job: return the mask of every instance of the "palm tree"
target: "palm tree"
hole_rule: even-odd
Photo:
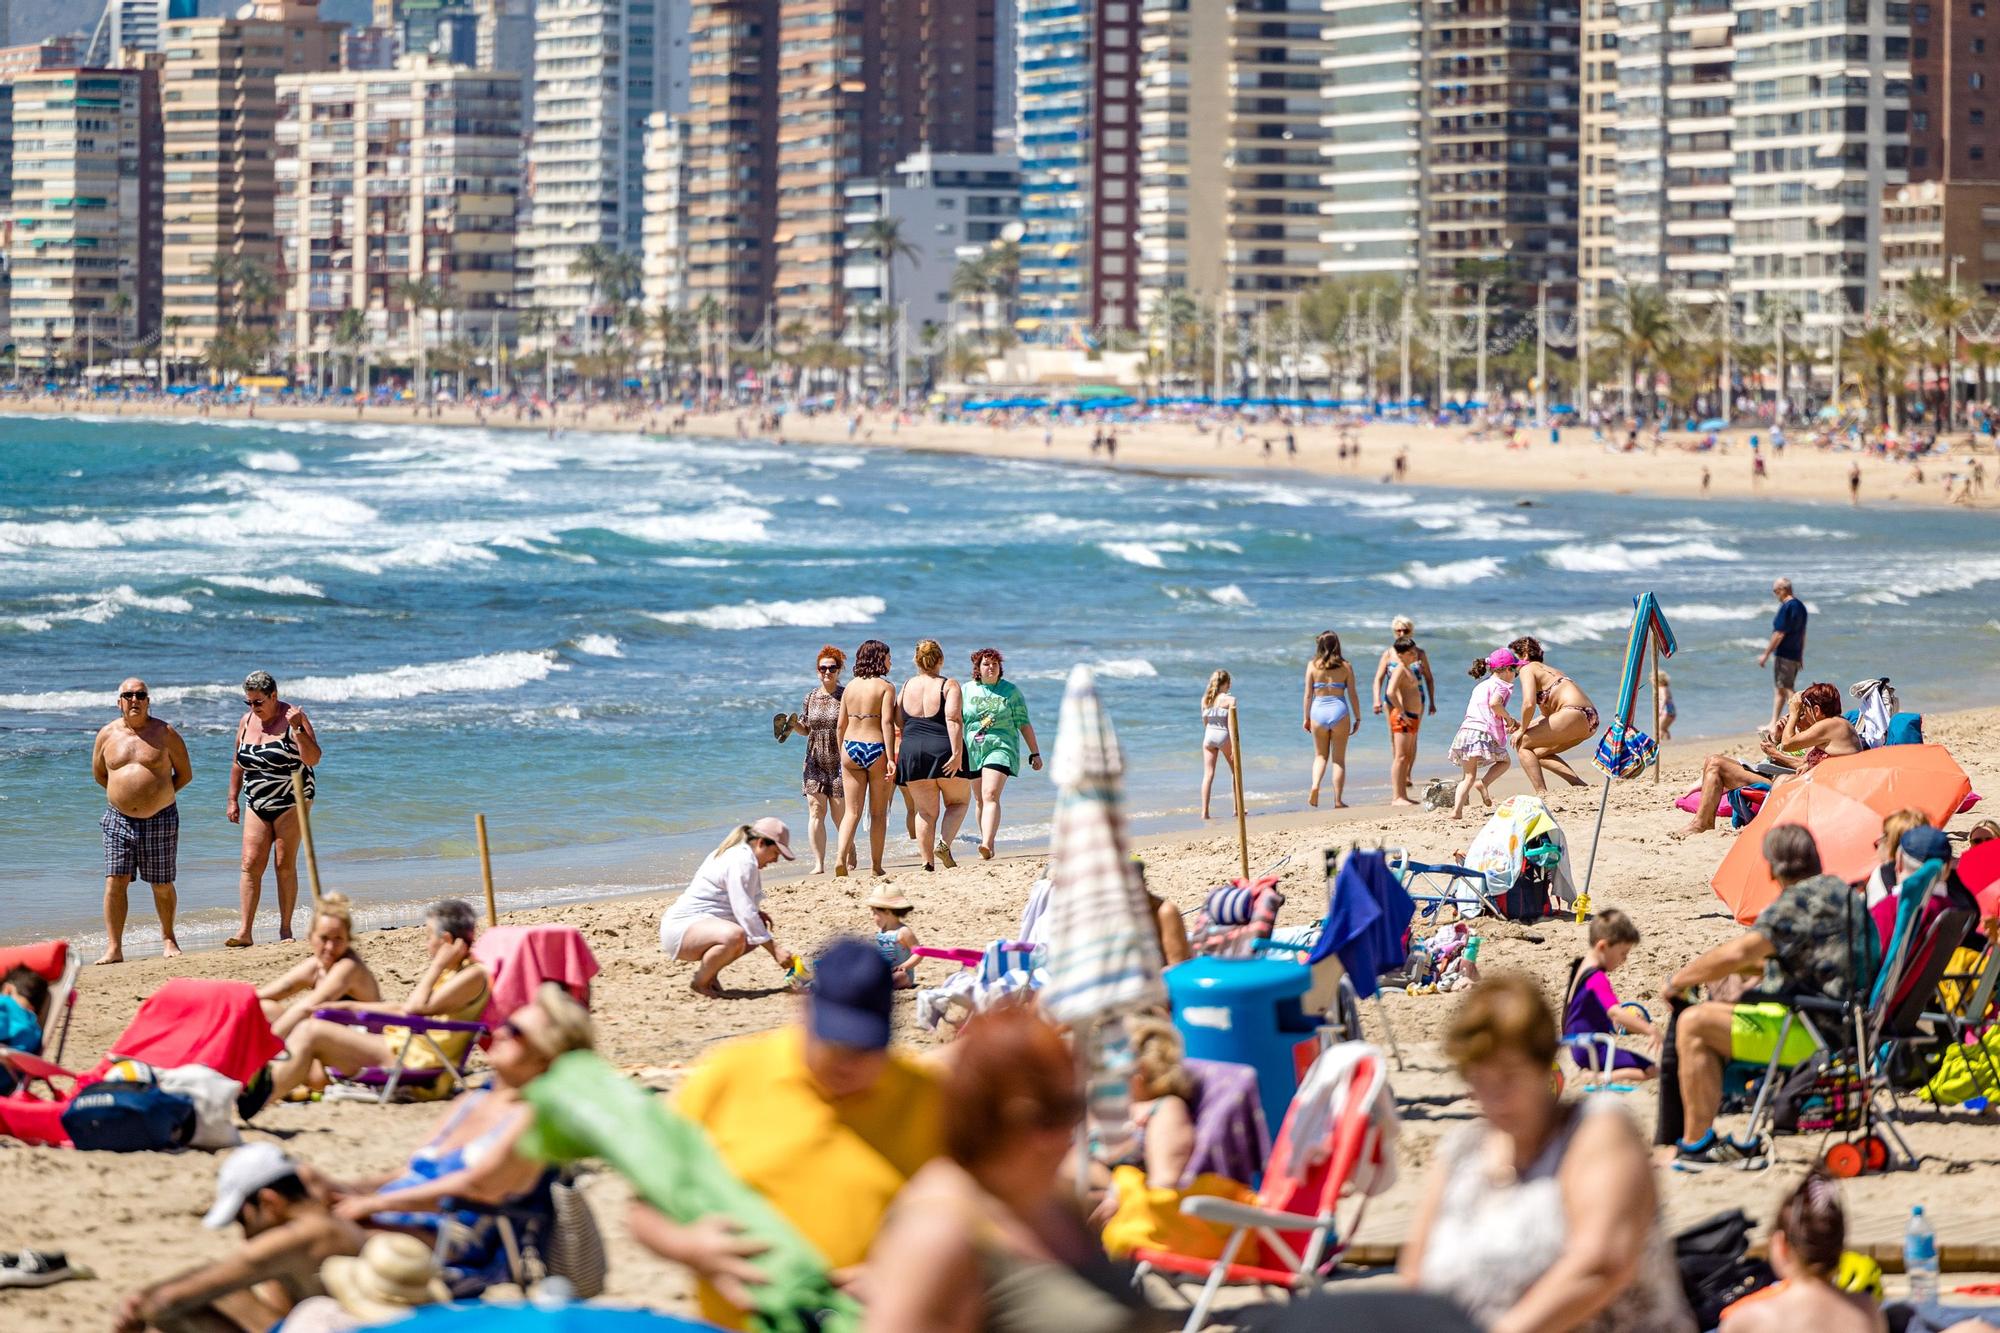
[[[369,331],[365,312],[352,308],[340,311],[332,328],[331,346],[336,356],[345,355],[348,362],[348,386],[365,396],[366,386],[357,383],[354,371],[361,351],[369,342]]]
[[[442,312],[447,300],[438,286],[420,274],[397,278],[390,285],[390,294],[403,302],[410,319],[410,334],[415,353],[416,375],[421,401],[428,401],[430,394],[428,347],[423,336],[421,324],[423,311],[436,308],[439,312],[439,333],[441,341]]]
[[[1151,340],[1159,346],[1159,357],[1156,363],[1156,390],[1162,392],[1175,375],[1184,357],[1194,352],[1200,336],[1201,307],[1186,287],[1174,286],[1166,289],[1154,303],[1148,323]]]
[[[987,299],[995,293],[995,280],[990,266],[982,257],[961,260],[954,269],[948,290],[954,302],[970,302],[975,315],[975,326],[978,338],[983,342],[986,334]]]
[[[699,398],[704,407],[708,397],[716,326],[723,321],[725,314],[724,306],[710,293],[703,296],[693,312],[698,327],[700,362]]]
[[[1885,323],[1872,321],[1851,346],[1852,354],[1861,367],[1865,382],[1872,386],[1873,419],[1878,423],[1894,426],[1891,416],[1892,397],[1889,390],[1890,376],[1895,376],[1900,387],[1902,373],[1908,362],[1908,350],[1893,330]]]
[[[883,281],[883,306],[886,314],[881,335],[881,362],[885,391],[893,379],[889,347],[892,330],[897,321],[897,306],[895,292],[895,265],[902,259],[916,260],[921,258],[921,249],[901,235],[902,222],[896,218],[884,216],[872,219],[863,230],[861,246],[873,254],[882,267]]]
[[[595,317],[606,302],[616,308],[625,304],[640,285],[642,270],[636,258],[609,245],[594,243],[584,246],[569,267],[570,275],[585,279],[589,293],[590,308],[586,313],[586,328],[592,335],[595,331]]]
[[[1637,395],[1640,375],[1648,371],[1656,372],[1647,376],[1653,402],[1654,416],[1658,414],[1657,372],[1675,337],[1673,304],[1656,286],[1623,288],[1614,303],[1611,326],[1626,364],[1628,395]]]
[[[1941,374],[1943,402],[1934,417],[1948,431],[1955,425],[1956,367],[1959,323],[1973,310],[1973,303],[1937,274],[1922,271],[1913,276],[1906,290],[1906,299],[1915,313],[1938,328],[1938,338],[1923,349]]]

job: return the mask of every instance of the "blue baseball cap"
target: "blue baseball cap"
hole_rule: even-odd
[[[1899,852],[1920,863],[1932,860],[1948,863],[1953,859],[1948,838],[1942,830],[1928,825],[1921,825],[1903,834],[1898,845]]]
[[[817,1039],[852,1048],[879,1052],[889,1046],[894,987],[890,965],[873,944],[856,938],[842,938],[829,945],[816,959],[807,1006],[809,1031]]]

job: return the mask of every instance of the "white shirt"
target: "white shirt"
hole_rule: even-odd
[[[735,921],[744,931],[750,947],[762,946],[772,938],[760,915],[762,898],[761,871],[753,846],[747,841],[707,857],[683,893],[666,909],[662,919],[663,940],[669,924],[704,917]]]

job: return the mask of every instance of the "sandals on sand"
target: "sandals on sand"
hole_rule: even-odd
[[[0,1288],[31,1288],[48,1286],[78,1277],[87,1276],[86,1271],[71,1266],[63,1252],[24,1250],[14,1253],[0,1253]]]

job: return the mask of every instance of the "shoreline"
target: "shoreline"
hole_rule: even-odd
[[[1291,427],[1299,447],[1297,457],[1284,456],[1285,425],[1273,422],[1218,425],[1212,432],[1182,421],[1110,422],[1120,440],[1117,459],[1103,459],[1089,449],[1096,424],[1050,426],[1028,425],[911,421],[880,412],[862,412],[860,429],[849,435],[849,417],[787,413],[775,438],[756,432],[756,409],[688,414],[686,434],[694,438],[958,455],[1187,476],[1302,473],[1423,489],[1439,488],[1519,495],[1535,492],[1848,504],[1848,468],[1859,462],[1863,476],[1860,503],[1912,508],[2000,509],[2000,448],[1969,435],[1952,437],[1951,452],[1922,459],[1922,484],[1909,464],[1837,447],[1819,451],[1802,424],[1782,455],[1763,450],[1770,473],[1762,482],[1751,476],[1749,439],[1767,436],[1768,426],[1740,426],[1721,433],[1718,451],[1698,454],[1679,446],[1697,436],[1675,431],[1667,448],[1622,454],[1595,443],[1588,427],[1562,427],[1558,444],[1542,429],[1526,449],[1516,450],[1497,435],[1474,442],[1468,427],[1376,422],[1359,428],[1357,456],[1342,460],[1333,424],[1311,423]],[[206,415],[148,403],[91,405],[30,399],[0,401],[0,415],[150,420],[200,423],[315,422],[332,426],[435,427],[537,431],[580,430],[662,436],[676,409],[636,412],[609,405],[558,408],[552,419],[532,423],[498,411],[482,422],[473,408],[370,407],[365,415],[333,406],[266,403],[251,409],[218,404]],[[1940,484],[1977,457],[1992,484],[1971,504],[1945,499]],[[1407,476],[1397,483],[1390,472],[1397,452],[1407,453]]]

